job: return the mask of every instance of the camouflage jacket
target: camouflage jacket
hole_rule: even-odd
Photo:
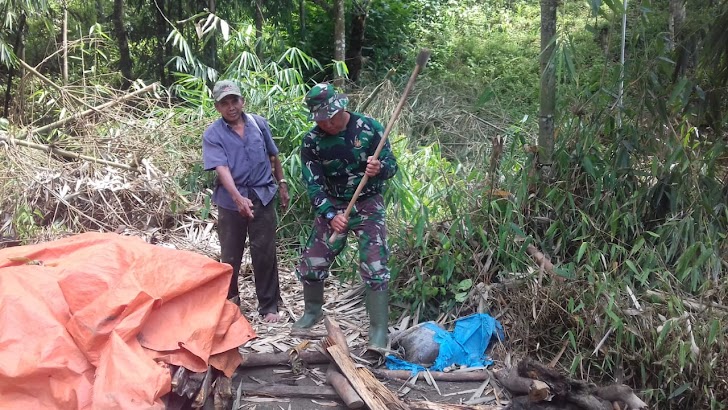
[[[319,215],[324,215],[330,210],[334,210],[334,206],[328,198],[332,198],[348,202],[352,197],[365,172],[368,157],[374,154],[384,131],[382,125],[372,118],[358,113],[350,112],[351,116],[346,129],[337,135],[328,135],[316,126],[304,136],[301,151],[301,158],[304,180],[310,200]],[[382,192],[385,180],[393,177],[399,169],[388,140],[379,155],[381,163],[381,171],[376,177],[370,178],[360,194],[360,198],[363,199]]]

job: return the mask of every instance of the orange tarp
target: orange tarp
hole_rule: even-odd
[[[195,372],[205,371],[209,363],[230,376],[242,360],[236,348],[256,336],[253,329],[234,304],[225,300],[232,271],[231,267],[198,254],[151,245],[138,238],[106,233],[87,233],[51,242],[28,246],[0,249],[0,408],[27,409],[113,409],[164,408],[160,398],[171,390],[170,372],[165,363],[183,366]]]

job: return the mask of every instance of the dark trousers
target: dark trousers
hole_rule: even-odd
[[[239,212],[218,207],[218,235],[221,246],[221,262],[230,264],[233,268],[233,273],[228,294],[228,299],[238,295],[238,279],[247,236],[250,240],[250,253],[252,261],[258,305],[258,310],[261,315],[278,311],[278,301],[280,297],[279,281],[276,250],[276,234],[277,220],[275,208],[276,200],[272,201],[265,207],[258,198],[252,197],[254,217],[251,221],[242,216]]]

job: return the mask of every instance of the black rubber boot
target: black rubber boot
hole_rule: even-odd
[[[388,320],[389,311],[388,307],[389,299],[388,290],[378,291],[374,291],[367,287],[366,301],[370,319],[369,340],[369,346],[378,349],[388,349]]]
[[[294,328],[310,328],[319,322],[323,317],[322,307],[324,303],[324,281],[303,283],[304,303],[305,301],[304,315],[291,326]]]

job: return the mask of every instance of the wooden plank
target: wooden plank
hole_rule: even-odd
[[[338,366],[362,399],[371,410],[387,410],[391,409],[402,410],[410,410],[409,406],[398,398],[395,393],[392,392],[379,382],[369,370],[365,368],[357,368],[351,358],[341,350],[340,346],[334,345],[327,348],[327,350],[331,355]]]

